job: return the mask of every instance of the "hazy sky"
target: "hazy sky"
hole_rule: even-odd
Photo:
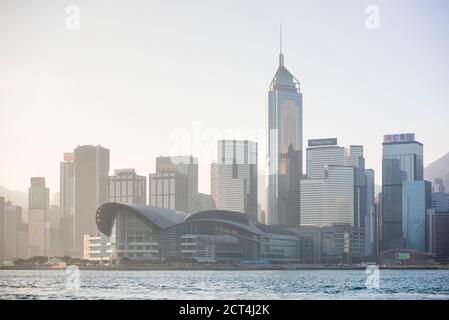
[[[268,86],[277,68],[279,47],[279,24],[283,24],[285,65],[301,82],[304,112],[304,139],[338,136],[340,145],[363,144],[368,166],[376,170],[377,183],[381,182],[381,142],[384,133],[413,132],[424,145],[426,165],[449,151],[449,2],[445,0],[421,1],[404,0],[384,1],[343,0],[339,1],[110,1],[35,1],[1,0],[0,9],[0,184],[11,189],[27,191],[30,176],[45,176],[52,193],[59,191],[59,164],[63,152],[70,151],[79,144],[100,144],[111,150],[111,172],[117,168],[136,168],[138,173],[146,175],[154,170],[155,156],[191,152],[200,160],[200,191],[209,192],[209,164],[215,152],[216,138],[230,134],[259,141],[259,162],[265,158],[265,128]],[[371,30],[365,26],[367,5],[379,6],[380,30]],[[80,30],[66,29],[67,5],[76,5],[80,11]]]

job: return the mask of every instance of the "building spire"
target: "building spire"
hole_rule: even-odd
[[[280,47],[279,62],[279,66],[282,67],[284,66],[284,55],[282,49],[282,24],[280,24]]]

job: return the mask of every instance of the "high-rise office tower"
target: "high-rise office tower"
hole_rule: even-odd
[[[354,225],[357,229],[356,230],[359,235],[358,239],[361,243],[358,247],[362,248],[361,254],[366,256],[366,233],[370,231],[367,230],[366,221],[368,213],[368,198],[369,196],[367,183],[368,181],[367,172],[365,168],[365,161],[363,149],[363,146],[359,145],[351,145],[346,150],[346,159],[345,164],[354,167],[355,178],[354,191],[355,191],[354,198]],[[374,188],[373,184],[370,188]]]
[[[5,259],[5,236],[6,238],[5,231],[5,199],[4,197],[0,197],[0,264],[2,264]]]
[[[155,207],[171,209],[183,212],[188,212],[188,179],[186,175],[175,172],[166,172],[164,173],[154,173],[149,175],[149,205]]]
[[[366,228],[365,227],[365,220],[367,212],[367,193],[365,164],[365,160],[363,154],[363,146],[357,145],[351,145],[346,150],[345,164],[354,167],[355,171],[355,185],[354,189],[355,193],[354,200],[354,225],[362,229]]]
[[[149,204],[153,206],[172,209],[184,212],[188,212],[191,205],[189,205],[189,199],[194,199],[194,196],[198,194],[198,159],[192,156],[161,156],[156,159],[156,173],[149,174]]]
[[[449,194],[445,194],[440,192],[434,192],[432,195],[432,209],[427,211],[427,251],[435,254],[435,260],[442,262],[449,262]]]
[[[46,231],[46,225],[48,221],[49,207],[49,188],[46,187],[45,178],[41,177],[34,177],[30,179],[31,185],[28,194],[29,199],[28,210],[28,232],[30,256],[46,255],[48,252],[48,234]]]
[[[337,138],[326,138],[324,139],[312,139],[308,140],[308,147],[306,150],[306,169],[307,179],[323,179],[325,176],[326,167],[330,165],[337,165],[344,166],[346,157],[345,158],[346,153],[345,148],[337,145]]]
[[[376,214],[375,191],[375,175],[374,170],[370,169],[365,169],[366,183],[366,193],[367,197],[366,201],[367,209],[366,207],[365,226],[365,255],[368,256],[375,255],[376,253],[375,246],[376,248],[376,228],[377,230],[376,221]]]
[[[63,157],[63,161],[60,162],[60,216],[61,220],[59,232],[60,245],[63,252],[66,254],[70,255],[70,251],[74,249],[74,218],[75,210],[74,212],[75,191],[74,168],[74,152],[64,153]]]
[[[50,205],[49,212],[47,220],[47,226],[49,234],[48,238],[48,246],[49,250],[48,255],[56,255],[65,254],[65,250],[61,246],[61,234],[60,230],[61,224],[60,208],[59,205]]]
[[[435,254],[435,259],[438,261],[448,263],[449,261],[449,212],[435,212],[435,208],[428,210],[427,217],[427,230],[426,234],[427,238],[427,251]]]
[[[222,210],[236,211],[250,215],[253,220],[257,222],[257,143],[246,140],[218,140],[218,146],[217,161],[211,165],[211,194],[216,208]]]
[[[109,160],[109,150],[100,146],[84,145],[86,146],[78,146],[74,151],[74,166],[75,188],[75,250],[74,255],[78,257],[82,257],[83,248],[84,234],[96,234],[97,230],[95,218],[96,211],[99,205],[108,201]]]
[[[163,173],[176,172],[176,176],[182,176],[186,177],[187,181],[187,212],[196,212],[195,210],[198,206],[199,200],[203,198],[198,192],[198,159],[192,156],[166,156],[162,157],[156,157],[156,173]]]
[[[74,209],[74,153],[64,153],[63,157],[63,161],[60,162],[60,182],[59,203],[62,217],[73,213]]]
[[[118,169],[114,171],[115,176],[109,176],[109,202],[114,202],[132,204],[137,204],[146,205],[146,177],[137,175],[134,169]]]
[[[423,145],[419,142],[415,140],[415,134],[411,133],[409,134],[401,134],[385,135],[383,145],[382,178],[382,236],[381,251],[385,250],[403,247],[402,194],[403,183],[412,181],[423,180]]]
[[[302,152],[303,148],[302,141],[303,135],[302,120],[302,95],[299,81],[284,67],[284,56],[281,45],[281,51],[279,55],[279,65],[268,92],[268,147],[267,151],[268,163],[268,182],[266,204],[267,202],[267,224],[280,224],[290,226],[297,226],[300,222],[300,181],[302,177]]]
[[[407,181],[403,183],[402,194],[402,227],[403,247],[409,249],[417,250],[422,252],[426,251],[426,222],[427,210],[432,209],[431,188],[431,183],[427,181],[420,180],[416,181]]]
[[[160,156],[156,158],[156,173],[176,172],[182,174],[186,176],[188,180],[188,195],[189,197],[198,193],[198,158],[191,156]]]
[[[432,195],[432,208],[435,208],[435,212],[449,212],[449,194],[447,194],[439,192],[433,192]]]
[[[323,139],[312,139],[308,141],[308,146],[306,154],[307,180],[301,180],[301,189],[307,188],[301,191],[301,197],[307,197],[301,200],[301,207],[302,215],[307,223],[301,221],[301,225],[311,224],[312,221],[323,223],[326,225],[330,225],[334,223],[347,223],[348,214],[352,214],[352,220],[351,225],[360,229],[361,234],[364,235],[365,221],[367,210],[367,179],[365,167],[365,160],[363,154],[363,146],[356,145],[352,145],[347,148],[338,146],[337,143],[337,138],[327,138]],[[348,192],[353,193],[350,197],[353,201],[351,209],[340,209],[346,214],[339,218],[331,214],[329,210],[335,213],[339,211],[338,206],[347,204]],[[340,169],[341,176],[334,175],[331,171],[335,171],[337,167],[346,167],[349,169]],[[313,220],[310,220],[313,215],[312,210],[319,210],[323,216],[319,218],[316,214]],[[345,190],[345,196],[346,201],[338,201],[339,193],[335,192],[343,192]],[[321,206],[322,201],[328,201],[332,207]],[[331,185],[330,174],[335,180]],[[352,186],[349,187],[348,180],[352,180]],[[325,217],[329,217],[330,221],[326,221]],[[331,187],[336,189],[331,191]],[[352,169],[353,173],[349,173]]]
[[[5,217],[4,223],[5,229],[5,243],[4,241],[5,249],[5,260],[12,261],[19,257],[18,252],[18,234],[22,219],[22,209],[20,206],[12,205],[10,201],[5,204],[4,218]]]
[[[29,242],[28,231],[28,223],[21,223],[18,228],[17,239],[17,258],[24,259],[28,259],[29,257],[29,247],[28,240]]]
[[[383,199],[382,194],[380,191],[376,196],[376,231],[375,238],[376,236],[375,249],[375,255],[378,257],[381,251],[381,245],[383,242],[383,209],[382,207],[383,203]]]
[[[301,180],[301,226],[330,226],[338,224],[344,224],[354,226],[354,216],[355,210],[354,201],[355,195],[354,191],[355,177],[354,167],[338,165],[329,165],[325,167],[324,176],[322,179],[308,179]]]

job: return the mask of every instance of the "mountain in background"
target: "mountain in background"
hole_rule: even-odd
[[[447,154],[425,167],[424,172],[425,180],[429,181],[433,183],[434,183],[435,178],[439,178],[442,179],[447,191],[449,191],[449,153],[447,153]]]
[[[10,201],[11,201],[13,205],[18,205],[24,207],[22,208],[28,207],[28,197],[27,193],[19,191],[16,191],[10,190],[0,185],[0,196],[6,198],[5,201],[9,200]]]

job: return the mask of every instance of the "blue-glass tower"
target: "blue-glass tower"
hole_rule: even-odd
[[[267,216],[267,224],[280,224],[290,226],[297,226],[300,222],[300,180],[302,176],[303,130],[302,125],[302,96],[299,81],[284,67],[284,56],[281,49],[279,57],[279,66],[271,83],[268,95],[268,148],[267,152],[268,160]]]

